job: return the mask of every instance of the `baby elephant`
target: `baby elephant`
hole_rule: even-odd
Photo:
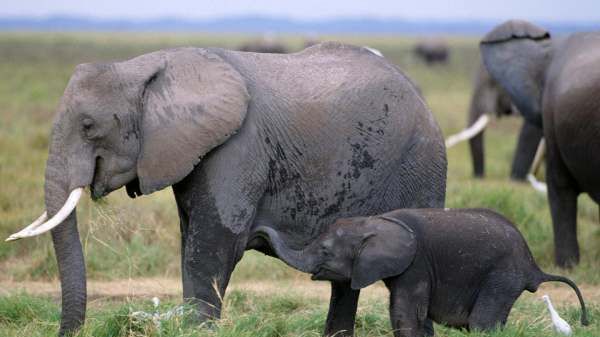
[[[586,326],[588,322],[584,301],[578,287],[570,280],[564,277],[546,274],[536,264],[524,239],[518,230],[509,220],[494,212],[483,209],[446,210],[442,209],[395,210],[379,216],[339,219],[303,250],[294,250],[284,245],[277,232],[271,228],[258,228],[256,232],[269,242],[275,254],[299,269],[313,274],[315,280],[349,281],[353,290],[362,288],[382,279],[390,292],[390,316],[395,336],[425,336],[433,333],[430,320],[456,328],[488,330],[503,326],[515,301],[525,289],[534,293],[540,284],[547,281],[564,282],[573,288],[578,297],[582,310],[581,323]]]

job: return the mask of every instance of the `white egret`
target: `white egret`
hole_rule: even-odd
[[[542,298],[546,303],[548,309],[550,313],[554,328],[556,332],[569,336],[572,334],[572,329],[570,325],[566,321],[560,317],[558,313],[554,308],[548,295],[543,295]]]

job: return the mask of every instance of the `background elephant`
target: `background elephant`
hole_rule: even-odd
[[[448,138],[446,145],[450,147],[463,140],[469,140],[470,149],[473,166],[473,173],[475,177],[483,177],[485,173],[484,132],[489,120],[488,115],[494,115],[499,118],[510,115],[520,115],[519,111],[512,103],[508,94],[490,75],[483,64],[479,64],[473,83],[473,88],[468,115],[468,127],[459,133]],[[515,180],[525,180],[529,171],[539,143],[543,135],[540,127],[524,120],[519,136],[512,163],[510,177]]]
[[[597,152],[600,147],[600,100],[598,94],[600,87],[600,33],[575,33],[561,41],[552,40],[549,33],[541,28],[524,21],[511,20],[496,27],[483,38],[480,47],[484,62],[489,72],[506,90],[528,123],[542,127],[546,146],[546,180],[554,230],[555,258],[558,266],[567,267],[579,263],[579,251],[576,229],[577,198],[580,193],[588,193],[596,203],[600,202],[600,159]]]
[[[181,230],[183,295],[197,305],[199,317],[219,317],[221,301],[233,270],[245,250],[253,248],[269,253],[268,247],[260,242],[247,243],[256,226],[272,227],[282,234],[289,246],[302,249],[320,234],[322,226],[341,216],[373,214],[404,207],[442,207],[445,199],[446,167],[445,149],[438,124],[411,83],[394,65],[362,48],[336,43],[323,43],[294,54],[266,54],[237,52],[214,48],[183,48],[158,51],[126,61],[106,64],[84,64],[77,67],[64,92],[52,132],[46,171],[45,197],[48,221],[43,216],[10,239],[32,236],[51,229],[60,275],[62,294],[61,334],[77,329],[84,322],[86,302],[85,266],[74,209],[84,187],[90,187],[92,197],[96,199],[124,186],[132,198],[172,186],[179,213]],[[333,282],[329,316],[325,331],[328,335],[343,329],[351,334],[359,294],[347,284]]]
[[[289,51],[287,47],[283,44],[270,37],[262,37],[262,38],[250,41],[243,44],[237,49],[240,51],[252,52],[269,53],[288,53]]]
[[[300,269],[313,274],[312,280],[333,280],[350,282],[352,289],[362,289],[382,279],[390,292],[390,314],[394,336],[414,337],[433,336],[433,329],[427,326],[427,319],[456,328],[487,331],[504,326],[514,303],[524,291],[535,292],[541,283],[555,281],[566,283],[576,292],[581,308],[581,322],[584,326],[590,324],[581,292],[574,282],[562,276],[546,274],[537,265],[525,240],[514,224],[499,214],[486,209],[415,209],[411,210],[397,210],[376,216],[339,219],[327,227],[323,234],[302,250],[289,249],[277,231],[271,228],[259,228],[256,235],[263,236],[268,240],[278,256]]]
[[[413,50],[414,54],[428,65],[432,65],[437,63],[441,64],[445,64],[448,60],[450,52],[449,48],[447,44],[444,40],[440,39],[427,39],[418,41]]]

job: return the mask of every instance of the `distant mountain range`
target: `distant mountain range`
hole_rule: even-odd
[[[354,33],[387,34],[424,34],[477,35],[485,33],[500,22],[482,20],[460,21],[411,20],[397,19],[358,18],[330,19],[307,21],[273,17],[247,16],[221,18],[217,19],[195,20],[175,18],[163,18],[144,20],[114,19],[96,19],[83,17],[63,16],[51,16],[42,18],[30,17],[0,17],[0,30],[7,31],[164,31],[230,33],[289,33],[312,34],[347,34]],[[557,34],[579,31],[600,30],[600,23],[592,22],[534,22],[552,32]]]

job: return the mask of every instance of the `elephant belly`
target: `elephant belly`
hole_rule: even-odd
[[[436,291],[430,303],[429,312],[429,317],[436,322],[440,324],[444,324],[451,327],[460,328],[468,326],[470,311],[475,301],[475,294],[472,295],[470,291],[465,293],[464,289],[454,288],[456,289],[446,289],[442,292]]]
[[[299,179],[276,193],[266,193],[260,202],[253,227],[264,225],[272,227],[289,239],[287,243],[294,248],[302,247],[321,233],[322,228],[340,218],[347,217],[375,215],[402,208],[416,208],[443,207],[445,174],[431,169],[431,175],[425,174],[414,167],[400,164],[403,160],[398,158],[399,165],[390,167],[373,165],[373,168],[363,168],[359,174],[355,174],[352,167],[336,170],[334,174],[323,179],[315,180]]]
[[[292,248],[299,248],[305,245],[321,233],[321,228],[333,222],[338,218],[358,216],[366,216],[383,213],[389,210],[410,206],[399,200],[394,200],[390,203],[382,200],[381,196],[385,193],[384,189],[375,186],[367,181],[363,183],[355,182],[352,189],[342,188],[336,188],[336,183],[323,183],[312,185],[299,182],[288,189],[283,190],[275,195],[265,195],[261,201],[253,228],[264,225],[274,228],[285,237],[289,238],[288,243]]]

